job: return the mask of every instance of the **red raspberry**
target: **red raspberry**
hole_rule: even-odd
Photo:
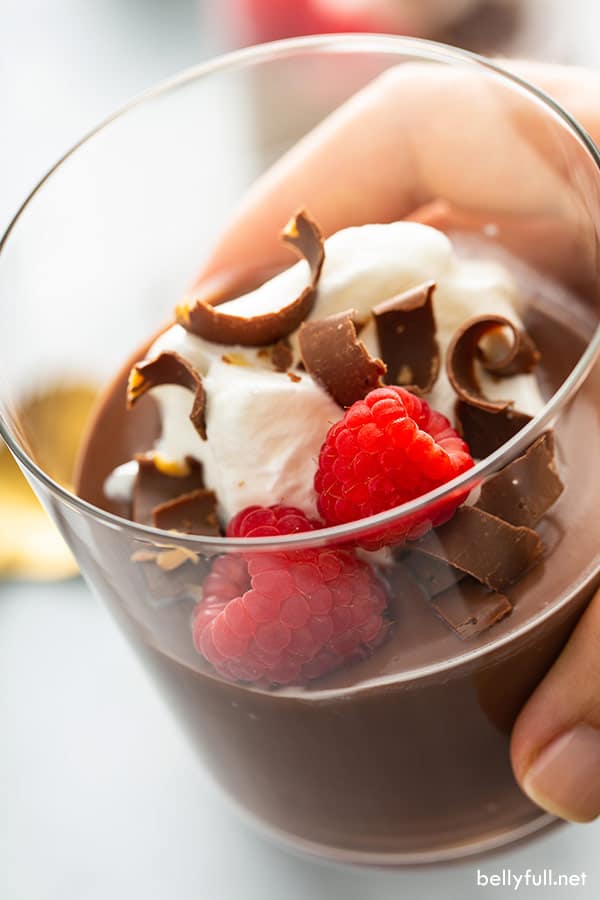
[[[305,532],[320,527],[320,523],[315,520],[309,520],[302,511],[296,508],[279,505],[268,507],[262,507],[256,505],[247,507],[235,515],[230,521],[226,532],[228,537],[241,537],[245,538],[262,537],[273,537],[288,534]]]
[[[421,496],[449,481],[474,465],[467,446],[452,428],[448,420],[419,397],[400,387],[392,386],[373,390],[362,400],[349,407],[343,418],[330,428],[320,452],[318,468],[315,478],[319,512],[327,525],[346,523],[388,510]],[[394,524],[369,536],[363,544],[372,550],[380,545],[419,537],[432,527],[446,522],[467,495],[463,490],[448,499],[434,503],[426,511]]]
[[[342,665],[363,658],[384,636],[384,612],[387,599],[384,587],[368,564],[356,558],[352,550],[311,549],[267,552],[259,550],[217,557],[204,584],[203,595],[195,610],[192,625],[195,647],[227,679],[275,684],[302,683],[320,676]],[[295,508],[276,506],[268,508],[251,507],[241,512],[230,523],[227,534],[238,537],[271,536],[314,530],[316,524]]]

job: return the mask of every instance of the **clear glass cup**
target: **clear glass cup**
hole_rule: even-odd
[[[547,97],[484,60],[428,42],[378,36],[305,38],[249,49],[198,67],[134,101],[69,152],[28,198],[1,242],[0,432],[69,545],[90,585],[107,604],[224,791],[267,832],[297,848],[335,860],[379,864],[413,863],[455,858],[526,837],[555,821],[526,800],[512,776],[508,753],[510,729],[520,707],[556,657],[590,597],[599,572],[598,510],[600,482],[587,476],[595,470],[598,389],[598,227],[600,220],[598,157],[593,144],[577,124]],[[478,208],[487,223],[476,251],[492,255],[504,239],[515,259],[518,278],[536,256],[541,228],[559,226],[578,264],[565,294],[556,280],[548,294],[527,290],[526,322],[534,332],[540,314],[551,322],[540,338],[553,364],[543,371],[547,406],[518,435],[452,485],[370,520],[304,535],[251,541],[178,535],[130,523],[73,495],[50,465],[48,422],[42,434],[27,416],[25,399],[46,383],[75,378],[107,386],[135,350],[163,325],[242,195],[265,168],[356,91],[390,69],[414,65],[446,67],[448,102],[456,101],[456,73],[484,92],[499,128],[477,134],[477,155],[473,153],[468,96],[456,106],[457,138],[475,180],[495,179],[507,154],[530,149],[533,169],[512,168],[503,209]],[[190,620],[215,556],[281,552],[300,555],[351,547],[384,523],[398,525],[459,489],[472,488],[522,454],[542,432],[554,426],[565,493],[537,527],[546,545],[545,558],[512,588],[513,614],[468,641],[461,641],[433,613],[430,603],[409,579],[401,553],[388,567],[390,636],[365,659],[299,688],[271,689],[221,678],[194,648]],[[511,218],[519,197],[549,168],[561,176],[553,180],[542,226],[538,216]],[[104,401],[95,424],[118,444],[109,403]],[[253,118],[246,100],[262,90],[270,113]],[[523,112],[537,125],[532,132],[521,127]],[[303,94],[302,115],[295,117],[294,97]],[[511,143],[498,149],[498,134]]]

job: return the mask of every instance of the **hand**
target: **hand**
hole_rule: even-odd
[[[503,112],[499,114],[492,92],[467,73],[411,64],[394,68],[367,87],[287,154],[251,190],[217,244],[197,283],[211,281],[227,272],[256,268],[257,261],[286,263],[277,235],[293,211],[305,205],[328,234],[351,224],[391,221],[408,216],[442,225],[454,219],[478,227],[492,216],[501,223],[506,244],[516,243],[533,261],[575,283],[585,265],[585,254],[596,252],[591,242],[574,247],[571,237],[578,221],[588,214],[563,176],[568,171],[574,146],[548,134],[548,121],[515,98],[514,102],[503,95]],[[564,651],[519,715],[512,736],[511,754],[514,773],[524,791],[541,806],[566,819],[588,821],[600,814],[600,593],[589,606]],[[508,66],[555,98],[600,142],[600,74],[575,68],[511,62]],[[447,90],[449,78],[454,80],[451,105],[440,88],[441,77]],[[446,203],[430,206],[441,197]]]
[[[580,193],[594,198],[598,192],[575,153],[573,141],[561,140],[560,129],[548,125],[548,115],[494,81],[474,77],[469,70],[453,70],[413,63],[390,69],[308,135],[256,183],[238,209],[196,282],[210,280],[212,289],[224,282],[229,286],[233,273],[246,273],[259,263],[287,265],[290,257],[277,235],[297,207],[306,206],[328,234],[350,225],[397,220],[410,215],[440,227],[458,217],[462,226],[478,228],[493,216],[508,247],[515,246],[536,265],[583,290],[596,275],[596,235],[589,223],[589,211],[563,174],[577,168]],[[572,68],[511,62],[511,69],[548,92],[569,110],[600,143],[600,73]],[[443,208],[428,206],[441,198],[446,202]]]

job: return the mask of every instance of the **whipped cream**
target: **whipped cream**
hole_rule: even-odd
[[[202,442],[189,419],[190,391],[178,386],[157,387],[153,394],[158,401],[162,424],[162,434],[154,449],[165,460],[180,460],[187,455],[193,455],[202,463],[205,484],[216,492],[220,512],[224,522],[245,506],[285,503],[316,514],[314,493],[312,485],[320,447],[330,426],[341,417],[342,411],[329,395],[306,373],[299,373],[300,381],[292,381],[287,374],[264,369],[225,363],[219,358],[214,360],[203,380],[207,398],[206,413],[207,440]]]
[[[319,451],[328,428],[344,414],[327,392],[302,370],[291,376],[273,370],[270,360],[257,348],[217,345],[191,334],[176,324],[161,334],[147,353],[149,359],[164,351],[175,351],[200,371],[206,393],[206,441],[202,440],[189,420],[191,394],[180,386],[160,386],[151,392],[158,404],[163,431],[153,450],[167,461],[180,462],[191,455],[203,463],[205,485],[216,492],[223,523],[248,504],[270,505],[276,503],[298,506],[309,515],[316,515],[316,498],[312,487]],[[379,354],[375,325],[369,317],[372,306],[432,279],[437,285],[434,298],[438,342],[443,355],[457,328],[474,315],[500,314],[520,326],[518,291],[508,271],[499,263],[457,258],[449,239],[439,230],[421,224],[403,221],[383,225],[372,224],[340,230],[325,242],[325,256],[315,304],[308,318],[321,318],[353,307],[366,324],[360,336],[374,357]],[[305,288],[309,266],[303,259],[252,292],[223,304],[221,309],[240,316],[252,316],[279,309]],[[481,370],[480,377],[484,392],[492,399],[511,399],[519,410],[534,416],[544,404],[535,374],[524,374],[497,381]],[[105,494],[112,499],[130,498],[136,473],[136,462],[118,467],[105,482]],[[455,396],[442,365],[438,380],[426,400],[452,421]],[[298,362],[297,332],[289,336]]]

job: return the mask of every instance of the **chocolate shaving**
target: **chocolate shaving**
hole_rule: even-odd
[[[489,477],[482,485],[477,507],[516,526],[534,527],[563,492],[563,485],[556,469],[554,458],[554,437],[552,432],[546,432],[527,449],[525,453],[506,466],[498,473]]]
[[[417,580],[431,597],[444,592],[458,585],[465,576],[465,574],[447,563],[430,557],[420,553],[411,553],[404,562]]]
[[[275,369],[280,372],[285,372],[293,365],[293,351],[287,339],[283,339],[276,342],[271,349],[271,361]]]
[[[127,390],[127,404],[130,409],[143,394],[155,387],[163,385],[178,385],[189,389],[195,393],[191,412],[189,418],[202,439],[206,440],[205,406],[206,398],[201,376],[195,368],[185,359],[175,352],[168,351],[160,354],[152,360],[137,363],[130,372]]]
[[[170,548],[138,551],[130,558],[138,565],[148,590],[155,602],[160,604],[187,596],[193,597],[201,588],[210,567],[209,559],[193,554],[183,554],[183,548],[170,547]]]
[[[540,558],[543,552],[543,545],[537,533],[531,529],[523,526],[516,527],[493,515],[475,507],[463,506],[456,511],[452,519],[444,525],[430,532],[412,545],[414,549],[434,558],[448,563],[496,591],[501,591],[513,582]]]
[[[491,401],[483,395],[476,369],[477,358],[486,370],[499,376],[506,376],[530,371],[539,359],[539,353],[528,335],[503,316],[495,315],[488,315],[471,319],[458,329],[447,350],[446,366],[449,380],[460,400],[474,407],[491,412],[499,412],[511,406],[511,401]],[[480,345],[483,338],[494,333],[498,333],[500,329],[509,329],[513,337],[507,349],[498,359],[484,354]]]
[[[312,288],[316,287],[325,257],[323,236],[319,227],[306,211],[301,209],[293,216],[284,228],[281,235],[284,242],[292,246],[300,257],[307,260],[310,269]]]
[[[505,595],[488,589],[470,578],[466,578],[459,584],[434,597],[430,601],[437,615],[464,641],[477,636],[501,620],[512,611],[512,605]]]
[[[494,411],[488,411],[458,400],[455,407],[458,431],[467,443],[473,457],[483,459],[495,451],[531,421],[532,417],[509,407]]]
[[[174,530],[189,534],[218,536],[220,532],[216,511],[217,504],[215,492],[203,488],[199,488],[189,493],[182,494],[154,507],[152,513],[154,526],[164,530]]]
[[[431,390],[438,376],[440,363],[439,347],[435,338],[436,326],[432,298],[435,287],[435,282],[428,282],[377,305],[372,310],[376,326],[381,356],[387,367],[386,383],[402,385],[418,393],[425,393]]]
[[[324,242],[319,227],[303,209],[293,217],[282,232],[282,239],[291,246],[309,263],[310,281],[298,297],[287,304],[265,313],[247,317],[219,311],[214,296],[196,299],[191,305],[184,304],[176,309],[176,319],[185,329],[214,343],[250,346],[264,346],[275,343],[296,329],[309,313],[313,305],[318,281],[324,259]]]
[[[311,376],[323,385],[338,404],[346,408],[364,397],[369,391],[381,385],[381,377],[386,371],[385,365],[381,360],[371,357],[363,342],[358,339],[355,322],[356,310],[348,310],[322,319],[303,323],[299,331],[299,344],[304,366]]]
[[[471,552],[476,543],[468,547],[469,535],[477,534],[475,521],[470,524],[480,509],[491,517],[520,529],[530,530],[537,524],[562,493],[563,487],[554,462],[554,437],[552,432],[545,432],[518,458],[483,483],[479,499],[474,509],[466,507],[458,513],[470,528],[464,534],[465,552]],[[458,568],[457,550],[459,542],[457,535],[452,535],[454,542],[451,554],[446,546],[433,557],[420,553],[410,554],[404,562],[431,598],[438,597],[453,610],[462,609],[458,597],[463,589],[470,595],[475,593],[465,572],[476,573],[472,561]],[[451,533],[450,523],[443,529],[438,529],[434,535]],[[484,600],[493,613],[493,601],[487,593]],[[529,542],[537,556],[536,540],[529,535]],[[496,586],[506,579],[496,574],[493,579]],[[480,520],[482,526],[490,526],[489,517]],[[506,608],[503,598],[498,600],[498,609]],[[504,529],[505,537],[514,536],[514,531]],[[477,570],[480,581],[486,581],[481,576],[482,570],[480,565]],[[423,549],[420,543],[415,549]],[[477,626],[480,631],[481,618]]]
[[[184,494],[204,488],[202,464],[190,457],[186,458],[187,469],[180,475],[165,474],[158,468],[154,459],[150,457],[137,456],[138,472],[135,480],[133,492],[132,517],[135,522],[146,525],[153,525],[153,509]]]

